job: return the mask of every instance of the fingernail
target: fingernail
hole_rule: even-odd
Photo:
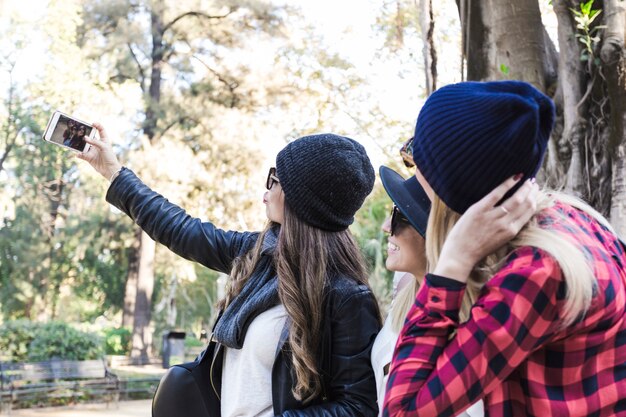
[[[523,173],[518,173],[520,174],[516,174],[513,179],[516,181],[518,181],[523,177]]]

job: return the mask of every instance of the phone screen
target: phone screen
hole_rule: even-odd
[[[51,136],[50,141],[75,149],[82,152],[86,144],[85,137],[89,137],[93,127],[82,123],[63,115],[59,115],[59,119]]]

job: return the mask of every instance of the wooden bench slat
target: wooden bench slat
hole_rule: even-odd
[[[112,399],[117,405],[120,385],[119,379],[107,369],[106,364],[103,360],[74,361],[68,360],[55,360],[44,362],[22,363],[0,363],[0,412],[6,403],[10,412],[13,402],[20,400],[30,400],[39,401],[46,398],[79,397],[107,397],[107,403]]]

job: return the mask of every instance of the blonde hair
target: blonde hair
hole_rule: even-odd
[[[398,292],[393,301],[389,312],[391,323],[391,327],[394,332],[400,332],[404,324],[407,315],[412,306],[414,305],[417,292],[423,280],[423,276],[412,276],[409,283]],[[462,323],[469,319],[470,310],[477,297],[478,291],[468,290],[464,295],[460,312],[460,319]]]
[[[471,293],[472,302],[475,301],[482,286],[500,269],[508,254],[519,247],[535,247],[549,254],[558,264],[567,287],[563,318],[563,325],[570,325],[580,316],[585,314],[591,303],[596,279],[591,265],[594,260],[590,260],[574,239],[568,235],[556,232],[549,228],[543,228],[538,220],[538,215],[544,210],[553,206],[556,201],[562,202],[587,213],[604,226],[613,231],[608,222],[601,214],[579,199],[561,193],[544,191],[540,193],[535,214],[514,239],[496,252],[487,256],[475,267],[470,275],[466,292]],[[428,264],[434,268],[437,262],[447,235],[461,216],[449,208],[435,195],[433,199],[427,228],[426,243],[426,252]]]
[[[402,329],[406,316],[414,303],[416,294],[419,287],[418,282],[421,283],[421,277],[412,276],[410,282],[398,292],[392,303],[389,314],[391,318],[391,326],[394,332],[398,332]]]

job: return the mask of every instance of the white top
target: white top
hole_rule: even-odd
[[[226,417],[269,417],[274,416],[272,400],[272,384],[271,377],[278,344],[286,319],[286,312],[283,305],[278,305],[258,315],[251,323],[246,333],[242,349],[225,348],[225,352],[222,375],[221,404],[221,416]]]
[[[382,410],[384,399],[390,364],[399,333],[393,332],[391,324],[391,315],[389,313],[383,327],[377,336],[373,345],[371,355],[371,361],[375,376],[377,389],[377,397],[379,412],[379,416],[382,416]],[[458,417],[484,417],[484,412],[483,401],[480,400],[458,415]]]

